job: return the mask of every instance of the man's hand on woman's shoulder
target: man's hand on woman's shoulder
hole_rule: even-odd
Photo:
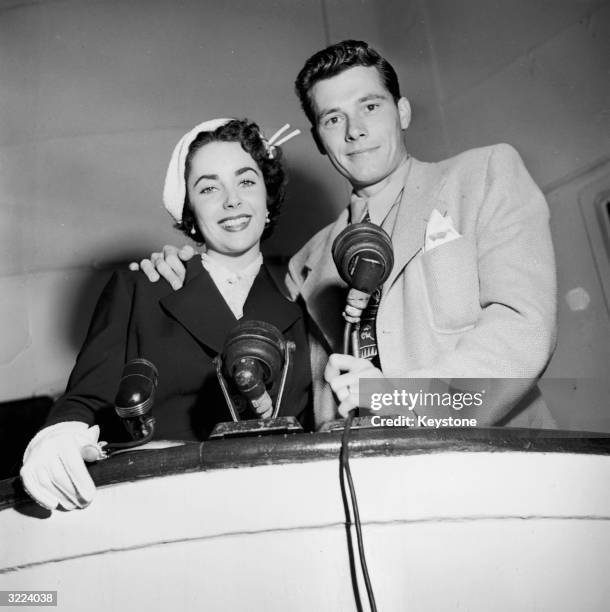
[[[161,278],[165,279],[171,285],[174,290],[180,289],[183,285],[186,271],[184,263],[192,258],[196,253],[195,249],[190,245],[186,245],[180,248],[170,245],[165,245],[161,252],[153,252],[149,258],[142,259],[139,263],[135,262],[130,263],[129,268],[133,271],[141,270],[151,282],[156,282]]]

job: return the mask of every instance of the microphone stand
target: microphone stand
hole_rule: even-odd
[[[282,371],[279,388],[273,412],[271,418],[277,418],[285,390],[288,373],[292,363],[291,356],[294,352],[296,348],[295,342],[287,341],[284,347],[284,364]],[[222,368],[223,364],[221,356],[217,355],[214,359],[215,370],[228,408],[230,412],[233,422],[238,423],[240,420],[232,398],[225,378],[222,372]]]
[[[276,404],[271,418],[273,419],[277,418],[283,397],[285,389],[288,374],[291,364],[291,356],[296,349],[296,344],[290,340],[285,343],[284,360],[284,367],[282,371],[282,376],[280,382],[280,386],[276,400]]]
[[[363,296],[370,296],[375,288],[386,281],[393,266],[393,256],[391,238],[379,227],[367,222],[347,226],[335,239],[332,248],[332,254],[340,276],[350,288],[348,303],[351,307],[357,305],[350,302],[350,296],[360,302]],[[351,409],[343,423],[343,429],[340,458],[340,478],[345,511],[349,546],[352,552],[351,527],[352,523],[345,484],[347,480],[353,512],[358,545],[359,556],[371,612],[377,612],[376,604],[367,566],[356,494],[349,464],[349,437],[356,414],[356,409]],[[359,357],[360,316],[354,324],[346,318],[346,322],[343,339],[343,353]],[[362,607],[354,572],[352,577],[358,608]],[[360,309],[361,313],[366,306],[365,302]],[[352,295],[351,290],[357,291],[356,295]]]
[[[349,411],[343,425],[340,453],[340,482],[346,520],[348,543],[351,554],[353,554],[353,544],[351,530],[352,524],[355,528],[359,559],[371,612],[377,612],[376,603],[365,554],[361,522],[357,497],[349,462],[349,443],[351,431],[355,418],[358,425],[367,418],[356,417],[357,409],[355,408]],[[359,357],[359,342],[360,320],[356,324],[346,320],[343,341],[343,354],[350,354],[355,357]],[[357,588],[357,583],[352,576],[354,583],[354,592],[360,604],[360,595]],[[346,492],[349,491],[349,499]]]
[[[346,322],[344,330],[343,343],[343,353],[348,354],[355,357],[359,357],[360,346],[359,342],[360,322],[354,323]]]
[[[262,321],[247,321],[236,326],[226,341],[223,351],[214,358],[215,371],[227,406],[231,416],[232,421],[217,424],[210,435],[210,439],[240,436],[303,432],[302,428],[295,416],[278,416],[284,400],[289,373],[292,369],[296,347],[294,342],[285,340],[279,330],[270,324]],[[279,381],[270,417],[264,418],[251,418],[247,420],[240,420],[239,410],[234,401],[225,374],[234,381],[242,397],[250,398],[250,388],[245,389],[239,386],[235,377],[234,364],[247,358],[268,370],[270,374],[260,379],[271,398],[271,390],[275,388],[274,380]]]

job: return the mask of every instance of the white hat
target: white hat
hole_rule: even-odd
[[[163,195],[163,202],[165,207],[177,223],[181,221],[186,192],[185,170],[186,158],[191,144],[200,133],[205,132],[211,132],[234,119],[228,118],[217,118],[200,123],[183,136],[176,145],[171,156],[165,180]]]
[[[234,120],[233,118],[217,118],[200,123],[183,136],[175,147],[171,157],[166,176],[163,193],[164,205],[176,222],[181,222],[186,193],[185,166],[189,147],[199,134],[203,132],[213,132],[218,128]],[[275,148],[299,134],[300,130],[296,129],[281,138],[284,132],[290,128],[289,124],[285,124],[267,141],[261,133],[269,158],[275,157]]]

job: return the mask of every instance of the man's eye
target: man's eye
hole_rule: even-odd
[[[323,123],[325,127],[332,127],[340,123],[341,118],[338,116],[331,116],[327,118],[326,118]]]
[[[370,103],[366,105],[366,110],[370,112],[374,111],[375,110],[380,107],[379,103]]]

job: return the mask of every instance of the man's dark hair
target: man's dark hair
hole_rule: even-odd
[[[256,124],[245,119],[241,120],[232,120],[212,131],[201,132],[193,141],[190,146],[185,161],[185,183],[187,183],[194,155],[204,146],[212,142],[236,142],[240,144],[243,150],[249,154],[257,164],[262,172],[267,194],[267,207],[269,214],[269,222],[266,226],[262,235],[263,240],[271,235],[278,219],[285,193],[286,176],[281,161],[281,150],[275,146],[274,157],[270,159],[267,147]],[[199,243],[204,243],[204,238],[200,231],[186,190],[182,219],[175,227],[194,240]]]
[[[384,85],[397,103],[401,96],[397,75],[391,64],[364,41],[352,40],[346,40],[328,47],[316,53],[308,59],[299,73],[295,82],[295,88],[302,107],[311,124],[315,126],[315,114],[310,93],[312,88],[317,82],[337,75],[354,66],[375,67],[378,71]]]

